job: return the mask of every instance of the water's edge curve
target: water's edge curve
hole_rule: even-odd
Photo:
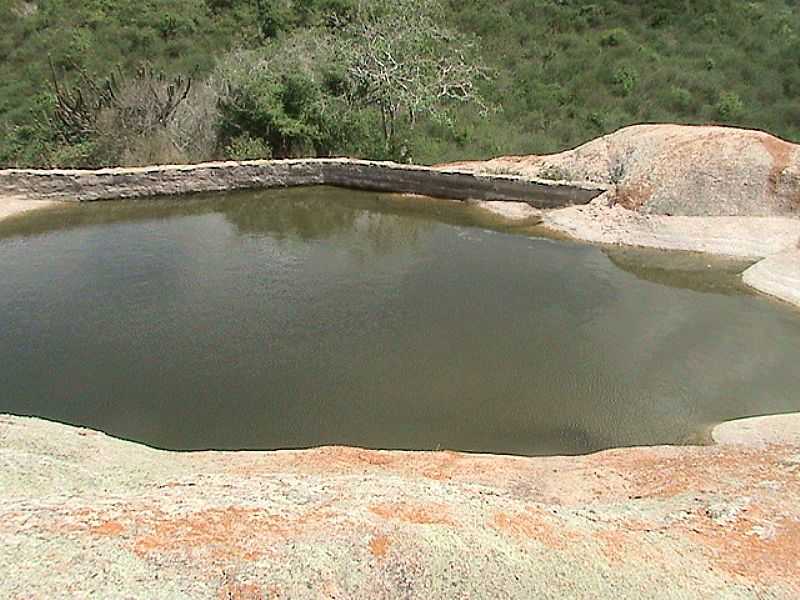
[[[800,414],[735,421],[716,427],[711,446],[625,448],[576,457],[511,457],[442,452],[377,451],[343,447],[267,452],[173,452],[156,450],[91,431],[31,418],[0,416],[0,570],[0,596],[12,598],[73,595],[189,598],[336,597],[358,598],[507,597],[677,597],[798,598],[797,559],[800,554]]]
[[[343,158],[322,159],[270,160],[87,170],[54,170],[14,169],[0,170],[0,219],[59,201],[94,201],[234,190],[316,185],[329,185],[382,192],[405,193],[461,200],[477,200],[490,210],[511,220],[529,220],[536,214],[550,230],[587,242],[702,252],[741,258],[760,259],[780,254],[785,257],[749,270],[744,281],[756,290],[800,307],[800,219],[789,217],[721,217],[644,215],[616,204],[614,186],[589,182],[552,181],[511,175]]]

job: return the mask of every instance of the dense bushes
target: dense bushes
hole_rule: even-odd
[[[441,9],[431,0],[368,1],[357,0],[0,0],[0,165],[78,165],[318,154],[348,154],[434,161],[499,154],[554,151],[628,124],[646,121],[722,123],[761,128],[800,142],[800,8],[783,0],[740,1],[600,0],[441,0]],[[415,17],[432,12],[437,28],[431,36],[418,36],[412,50],[398,45],[401,78],[414,76],[431,97],[442,82],[435,60],[414,60],[428,52],[459,60],[464,49],[464,66],[479,65],[468,38],[451,36],[453,28],[474,37],[489,69],[469,74],[471,100],[426,107],[417,97],[368,88],[371,80],[348,70],[356,56],[370,57],[369,45],[359,42],[355,23],[369,7],[373,31],[393,31],[392,12],[407,5],[418,7]],[[63,86],[85,86],[84,75],[100,86],[119,67],[119,103],[98,109],[93,134],[67,137],[54,121],[55,100],[48,54]],[[179,75],[192,80],[191,92],[164,124],[145,126],[148,116],[134,111],[159,86]],[[136,80],[141,66],[149,64],[154,81]]]
[[[669,121],[693,123],[721,123],[766,129],[787,138],[800,141],[800,122],[790,116],[799,113],[796,91],[800,80],[800,13],[797,4],[771,0],[747,3],[730,0],[704,0],[699,2],[595,0],[591,3],[573,1],[485,0],[457,3],[452,0],[453,17],[462,29],[479,32],[485,56],[496,57],[497,78],[483,90],[488,98],[504,109],[473,124],[471,140],[462,147],[450,145],[444,158],[553,151],[579,143],[622,126],[638,122]]]
[[[236,140],[248,139],[270,149],[270,154],[280,157],[311,155],[317,154],[322,143],[320,90],[312,80],[300,73],[274,75],[268,72],[260,72],[252,77],[231,83],[220,104],[220,133],[223,143]]]

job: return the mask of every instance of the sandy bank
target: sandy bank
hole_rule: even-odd
[[[743,274],[743,279],[746,284],[765,293],[800,307],[800,244],[793,249],[773,255],[754,265]]]
[[[171,598],[469,598],[492,597],[523,598],[798,598],[800,589],[800,414],[728,423],[714,431],[718,444],[706,447],[665,447],[618,449],[582,457],[518,458],[439,452],[392,452],[330,447],[305,451],[172,453],[154,450],[90,431],[33,419],[0,415],[0,596],[7,598],[124,597]]]
[[[10,197],[0,197],[0,221],[28,212],[58,205],[63,203],[55,201],[41,200],[35,201],[17,198],[8,196]]]

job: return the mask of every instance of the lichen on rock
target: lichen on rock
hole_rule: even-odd
[[[155,450],[86,430],[41,420],[0,415],[0,598],[124,597],[159,598],[442,598],[465,597],[549,598],[798,598],[800,594],[800,486],[800,415],[785,415],[726,423],[714,430],[715,446],[626,448],[579,457],[512,457],[440,452],[400,452],[331,447],[299,451],[178,453]]]
[[[617,186],[617,203],[627,208],[648,214],[694,216],[773,216],[800,215],[800,146],[782,140],[764,132],[726,127],[656,124],[627,127],[609,135],[593,140],[575,149],[551,155],[514,156],[450,165],[482,172],[495,172],[548,179],[556,172],[558,179],[594,182]]]

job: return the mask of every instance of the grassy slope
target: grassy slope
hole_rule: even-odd
[[[697,123],[717,122],[764,129],[800,142],[800,9],[795,1],[771,0],[756,3],[730,0],[684,1],[628,1],[598,0],[594,2],[526,0],[472,0],[453,12],[460,27],[478,34],[499,75],[494,90],[493,99],[505,109],[484,123],[470,126],[473,145],[463,147],[464,154],[491,155],[506,152],[540,152],[562,149],[632,123],[662,121]],[[740,108],[732,96],[724,103],[727,93],[741,99]],[[443,151],[458,156],[459,150]]]
[[[487,94],[501,110],[484,118],[462,110],[453,132],[430,127],[414,136],[417,158],[430,161],[511,153],[545,152],[571,146],[627,124],[646,121],[717,122],[764,129],[800,142],[800,8],[795,0],[740,1],[736,0],[596,0],[592,3],[573,0],[450,0],[453,24],[479,37],[487,60],[496,72],[496,80],[487,86]],[[0,0],[0,126],[30,124],[31,114],[47,103],[48,52],[61,67],[74,62],[93,72],[104,72],[117,63],[130,67],[145,58],[171,71],[209,71],[215,58],[232,46],[255,41],[253,1],[243,0],[181,0],[43,0],[27,5],[20,0]],[[13,142],[7,134],[0,142],[0,161],[4,150]]]

